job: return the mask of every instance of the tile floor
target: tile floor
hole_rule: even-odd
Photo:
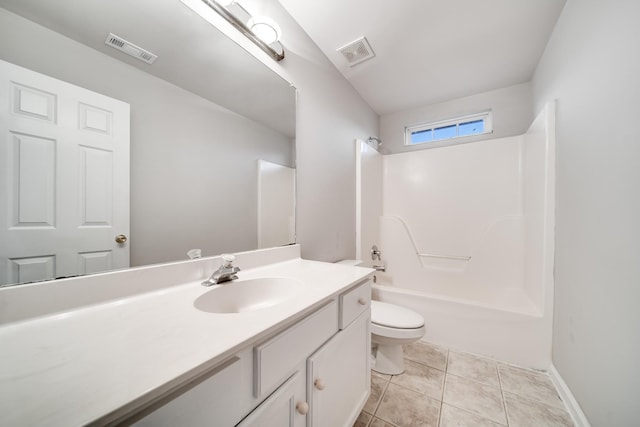
[[[477,356],[453,351],[423,342],[418,342],[404,347],[406,370],[403,374],[391,376],[372,372],[370,397],[353,427],[411,427],[426,426],[441,427],[460,426],[477,427],[486,426],[533,427],[574,426],[571,419],[555,388],[546,374],[520,368]]]

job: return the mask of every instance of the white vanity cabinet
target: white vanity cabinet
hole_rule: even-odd
[[[306,423],[306,415],[308,411],[308,405],[305,398],[306,392],[306,379],[303,371],[296,371],[290,378],[271,395],[258,407],[239,423],[237,427],[304,427]]]
[[[348,422],[354,422],[369,395],[370,385],[369,359],[370,351],[370,315],[368,311],[359,315],[357,319],[328,342],[308,359],[307,366],[307,396],[309,400],[309,427],[328,427],[341,426]]]
[[[227,427],[235,425],[260,402],[253,396],[252,357],[251,348],[246,348],[217,367],[209,374],[181,387],[145,411],[146,415],[139,414],[134,417],[136,421],[131,424],[137,427],[214,426]],[[124,425],[129,425],[131,421],[126,421]]]
[[[287,378],[291,375],[296,366],[302,362],[333,336],[338,330],[339,304],[335,299],[330,302],[290,328],[279,334],[254,347],[255,376],[254,383],[254,393],[257,398],[265,397]]]
[[[233,427],[291,427],[352,426],[368,396],[370,387],[369,361],[370,353],[370,334],[369,330],[371,282],[367,280],[352,287],[337,297],[329,300],[317,310],[288,328],[241,351],[217,368],[205,379],[184,387],[187,391],[176,392],[164,399],[166,403],[137,421],[134,425],[159,427],[179,425]]]

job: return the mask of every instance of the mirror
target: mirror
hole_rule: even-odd
[[[286,245],[295,240],[295,169],[266,161],[260,160],[258,164],[258,248],[266,248]]]
[[[0,44],[0,59],[54,78],[128,103],[130,107],[130,230],[125,244],[130,252],[130,267],[188,259],[187,252],[195,248],[202,249],[202,256],[258,249],[258,228],[269,228],[270,224],[258,219],[258,171],[261,160],[293,169],[295,144],[295,88],[179,1],[129,0],[86,0],[79,2],[72,0],[0,0],[0,34],[7,43]],[[148,64],[105,45],[105,40],[110,32],[159,56],[153,64]],[[0,241],[0,263],[11,264],[9,250]],[[0,277],[0,284],[26,282],[14,271],[12,281]],[[0,163],[0,172],[8,176],[6,163]],[[4,197],[0,203],[5,211],[10,210]],[[290,216],[283,219],[290,228],[293,221]],[[53,270],[53,277],[62,276]]]

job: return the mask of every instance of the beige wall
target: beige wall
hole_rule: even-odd
[[[640,213],[640,139],[637,128],[640,111],[640,51],[638,47],[640,2],[633,0],[568,0],[533,79],[534,100],[537,107],[557,97],[557,182],[555,292],[553,362],[593,426],[636,426],[640,417],[640,407],[637,403],[637,387],[640,382],[638,355],[640,351]]]

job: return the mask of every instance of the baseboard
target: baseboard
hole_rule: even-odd
[[[565,404],[573,420],[576,427],[591,427],[591,426],[583,411],[574,397],[571,391],[553,364],[551,364],[548,370],[548,373],[562,400]]]

